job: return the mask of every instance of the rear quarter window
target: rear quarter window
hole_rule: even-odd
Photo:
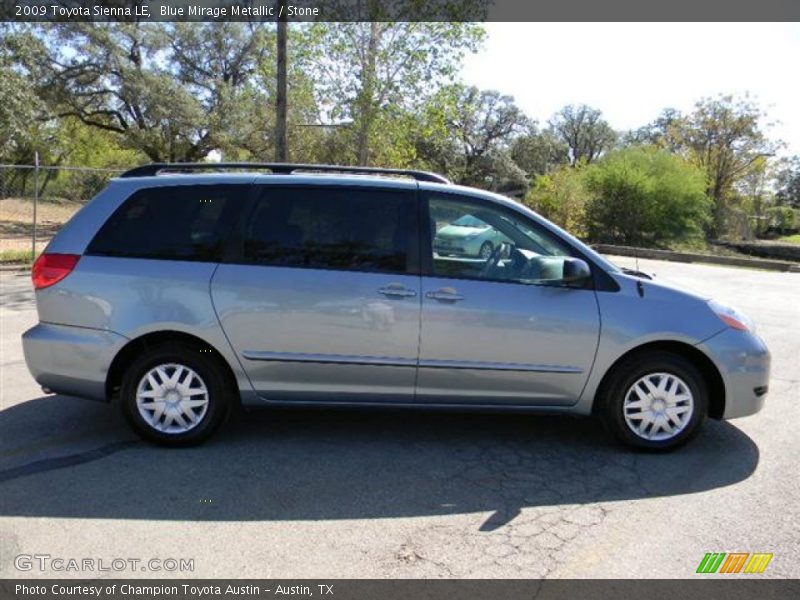
[[[130,196],[114,213],[99,230],[87,249],[87,253],[93,255],[158,259],[218,262],[222,260],[229,234],[232,230],[236,208],[246,199],[249,187],[245,185],[215,185],[211,186],[171,186],[139,190]]]

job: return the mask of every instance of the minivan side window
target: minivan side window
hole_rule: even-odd
[[[572,255],[573,250],[556,236],[534,222],[506,208],[455,195],[431,193],[427,195],[431,242],[430,266],[435,277],[472,279],[533,284],[546,284],[560,281],[563,277],[564,259]]]
[[[196,186],[169,186],[142,189],[131,195],[114,213],[100,229],[88,247],[86,254],[108,256],[157,259],[218,262],[222,260],[226,240],[231,230],[235,208],[246,199],[249,187],[242,185],[216,185]]]
[[[245,227],[243,258],[247,264],[394,273],[408,273],[414,269],[417,211],[413,195],[401,191],[328,187],[294,187],[274,186],[264,188]]]

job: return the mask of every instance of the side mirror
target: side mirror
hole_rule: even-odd
[[[591,278],[591,271],[589,266],[584,260],[576,258],[565,258],[563,265],[563,274],[561,282],[565,284],[577,284],[582,283]]]

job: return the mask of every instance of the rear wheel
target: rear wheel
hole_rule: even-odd
[[[492,255],[494,251],[494,245],[489,241],[485,241],[481,246],[479,252],[479,256],[481,259],[488,260]]]
[[[682,355],[664,352],[652,352],[632,357],[615,368],[601,398],[600,414],[607,429],[619,440],[628,445],[643,449],[667,451],[683,445],[697,433],[707,414],[708,398],[707,386],[701,373]]]
[[[167,343],[147,350],[132,363],[124,375],[121,388],[122,409],[129,422],[142,437],[162,445],[181,446],[197,444],[210,436],[222,422],[230,404],[231,390],[224,370],[215,357],[200,347],[182,343]]]

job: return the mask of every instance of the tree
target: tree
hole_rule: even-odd
[[[586,169],[585,180],[589,198],[586,208],[586,227],[588,236],[593,241],[626,245],[656,246],[692,239],[702,232],[702,227],[709,217],[709,201],[705,193],[706,185],[704,172],[680,157],[654,147],[639,147],[615,151]]]
[[[763,159],[774,154],[778,146],[769,140],[761,129],[760,120],[764,115],[756,104],[747,99],[736,99],[731,96],[724,96],[714,99],[704,99],[697,103],[695,110],[688,118],[687,124],[680,133],[682,143],[692,160],[706,171],[708,180],[707,193],[714,203],[713,216],[708,233],[715,238],[725,232],[727,214],[734,186],[751,171],[763,167]]]
[[[784,161],[779,170],[776,180],[778,190],[776,194],[776,200],[778,204],[792,207],[796,209],[800,209],[800,156],[796,156],[792,158]]]
[[[307,69],[315,74],[320,106],[329,106],[328,121],[336,123],[351,122],[353,152],[352,161],[363,165],[376,162],[374,138],[392,117],[420,106],[435,93],[442,84],[453,81],[465,52],[475,50],[484,33],[481,25],[464,22],[372,22],[351,23],[317,23],[311,26],[317,51],[307,63]]]
[[[652,122],[636,130],[627,133],[623,140],[624,145],[654,145],[674,153],[680,153],[682,145],[680,131],[686,127],[686,117],[679,111],[673,108],[667,108]]]
[[[603,153],[611,148],[616,140],[616,133],[602,117],[602,112],[584,104],[579,106],[569,105],[564,107],[552,117],[549,123],[552,131],[569,149],[570,162],[573,167],[582,162],[588,164],[599,158]]]
[[[459,183],[498,190],[525,187],[527,174],[512,160],[511,149],[515,137],[530,126],[530,121],[515,104],[512,97],[503,95],[496,91],[482,91],[473,86],[451,85],[443,88],[433,97],[423,113],[422,126],[417,144],[419,158],[434,169],[444,172]]]
[[[585,183],[584,169],[563,166],[548,173],[537,176],[532,187],[524,199],[524,203],[543,216],[565,229],[576,235],[584,234],[585,210],[585,204],[588,196]]]
[[[36,137],[41,126],[40,119],[44,109],[29,79],[14,66],[14,59],[7,44],[1,44],[0,49],[0,162],[16,162],[24,159],[25,149],[31,140]]]
[[[39,96],[50,106],[54,117],[74,117],[91,127],[116,133],[128,147],[143,151],[152,161],[201,160],[209,151],[226,143],[215,135],[232,127],[232,118],[249,119],[243,99],[251,97],[257,90],[247,88],[260,60],[267,51],[265,25],[258,23],[69,23],[30,27],[9,38],[15,49],[29,48],[25,54],[18,52],[19,63],[34,82]]]
[[[772,186],[775,177],[772,169],[766,157],[761,157],[737,183],[736,188],[728,205],[729,218],[726,226],[728,234],[733,233],[745,239],[751,239],[756,236],[763,235],[766,231],[767,223],[766,212],[775,201]]]
[[[194,110],[198,119],[195,132],[176,130],[187,151],[186,161],[203,159],[211,149],[226,149],[237,144],[227,134],[231,130],[263,127],[255,118],[255,105],[269,101],[263,87],[258,86],[255,77],[261,63],[273,59],[274,33],[268,24],[258,22],[192,23],[170,23],[155,36],[156,43],[166,48],[164,70],[171,72],[182,85],[182,91],[195,100]]]
[[[446,127],[454,134],[463,159],[463,173],[459,179],[464,184],[484,187],[496,175],[504,179],[522,183],[525,179],[524,173],[513,163],[509,150],[514,137],[529,123],[528,119],[514,103],[513,98],[492,90],[482,91],[475,87],[457,86],[443,91],[443,95],[452,94],[453,101],[445,115]],[[494,188],[504,187],[495,183]]]
[[[533,179],[537,176],[546,174],[559,167],[570,163],[569,148],[564,142],[557,138],[554,132],[550,130],[539,131],[532,123],[527,132],[515,139],[512,144],[511,157],[518,166],[524,170],[529,178]]]
[[[769,140],[762,129],[761,122],[765,115],[755,102],[746,97],[721,96],[699,100],[691,114],[683,115],[673,110],[665,111],[659,119],[648,127],[650,134],[650,141],[665,149],[682,154],[685,158],[705,171],[707,179],[707,194],[713,201],[713,219],[708,223],[707,234],[712,238],[724,234],[728,228],[732,205],[737,199],[737,186],[756,171],[765,167],[765,159],[773,155],[780,144]]]
[[[314,79],[306,67],[316,50],[314,40],[311,36],[308,27],[293,24],[286,30],[287,44],[285,81],[286,85],[286,120],[285,129],[287,157],[298,162],[329,162],[335,153],[331,149],[338,145],[337,134],[322,121],[317,102]],[[279,92],[278,61],[275,55],[267,53],[259,60],[248,84],[241,92],[238,100],[234,107],[238,112],[227,124],[227,130],[218,132],[215,137],[225,139],[221,146],[231,160],[248,160],[269,161],[276,160],[279,132],[277,123],[280,119],[277,103]],[[268,47],[273,47],[278,41],[269,29],[266,33]]]
[[[16,154],[24,138],[28,136],[31,122],[37,117],[38,107],[38,99],[32,91],[26,79],[9,67],[0,65],[0,160],[13,162]]]

